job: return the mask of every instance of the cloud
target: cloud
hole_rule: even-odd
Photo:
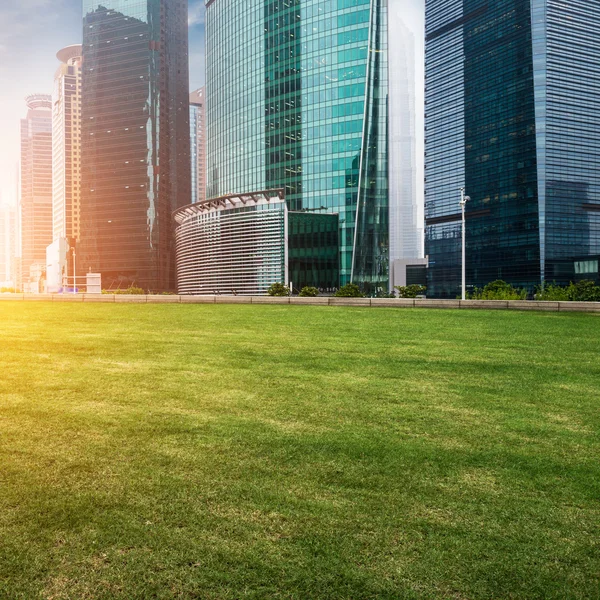
[[[192,27],[204,25],[205,19],[205,5],[203,0],[194,0],[189,3],[188,24],[191,28]]]

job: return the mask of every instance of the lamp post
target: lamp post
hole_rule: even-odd
[[[460,190],[461,194],[461,198],[460,203],[462,215],[462,300],[466,300],[466,227],[465,210],[466,204],[470,199],[470,197],[465,195],[465,188],[461,186]]]

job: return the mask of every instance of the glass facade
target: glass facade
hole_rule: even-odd
[[[303,287],[315,287],[322,292],[332,292],[339,288],[339,216],[334,214],[320,214],[300,212],[288,212],[288,254],[289,278],[293,285],[294,293],[301,291]]]
[[[313,210],[339,214],[340,278],[343,285],[352,279],[371,292],[388,288],[389,271],[388,108],[387,0],[252,0],[245,2],[230,0],[207,1],[207,111],[208,197],[254,189],[283,188],[290,211]]]
[[[540,221],[544,226],[542,240],[544,262],[542,266],[546,281],[567,282],[572,279],[598,279],[597,259],[600,254],[600,30],[600,3],[586,0],[548,0],[544,2],[532,0],[534,55],[535,97],[538,125],[538,185],[540,192]]]
[[[40,291],[40,276],[46,266],[46,247],[52,243],[52,101],[51,95],[35,94],[26,99],[28,108],[27,117],[21,120],[20,191],[19,205],[20,209],[21,268],[19,273],[23,280],[18,282],[18,287],[22,290],[24,283],[26,291]],[[33,287],[27,290],[30,280]]]
[[[543,281],[567,283],[575,277],[575,263],[587,255],[598,255],[600,155],[594,140],[600,135],[598,96],[600,81],[600,37],[596,26],[600,13],[599,4],[580,1],[566,3],[560,0],[426,0],[427,59],[426,122],[426,253],[430,258],[428,294],[439,297],[456,297],[460,289],[461,254],[460,187],[464,186],[471,199],[467,206],[467,285],[480,287],[498,278],[531,291]]]
[[[150,291],[173,290],[176,284],[172,213],[178,208],[189,204],[191,199],[187,24],[187,1],[181,0],[84,0],[82,122],[81,238],[77,263],[82,274],[90,271],[102,273],[104,288],[113,289],[135,285]]]

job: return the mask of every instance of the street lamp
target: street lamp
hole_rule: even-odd
[[[465,211],[466,203],[470,201],[470,197],[465,195],[465,187],[460,188],[461,196],[460,204],[462,213],[462,300],[466,300],[466,228]]]

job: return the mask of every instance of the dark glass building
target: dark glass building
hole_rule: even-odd
[[[102,273],[103,287],[113,289],[135,285],[151,291],[173,290],[176,286],[174,236],[171,216],[173,211],[191,202],[187,0],[84,0],[82,100],[82,147],[81,236],[77,260],[79,270],[84,273],[90,271]]]
[[[465,187],[471,200],[467,205],[467,285],[480,287],[498,278],[531,291],[543,282],[567,283],[580,278],[598,279],[598,258],[600,251],[600,107],[600,3],[584,0],[426,0],[426,252],[430,259],[428,295],[454,298],[459,292],[461,276],[461,254],[460,187]]]
[[[401,210],[393,210],[393,203],[408,205],[406,222],[416,229],[412,208],[416,200],[409,175],[395,180],[399,193],[390,192],[389,112],[390,102],[388,36],[388,0],[247,0],[207,0],[207,114],[208,198],[251,190],[283,188],[290,211],[313,211],[339,215],[340,279],[342,286],[352,280],[372,294],[389,288],[390,230],[400,231]],[[401,93],[409,95],[413,91],[407,82]],[[407,163],[412,166],[412,155],[405,151]]]

